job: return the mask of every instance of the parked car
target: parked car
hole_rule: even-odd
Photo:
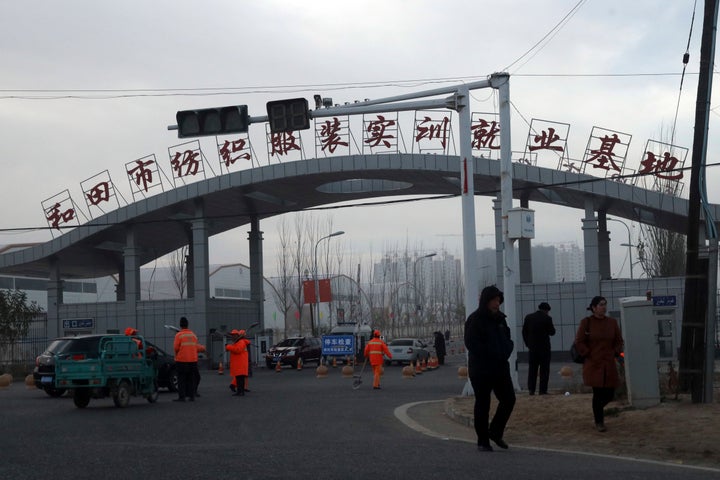
[[[69,352],[86,354],[86,358],[97,358],[99,349],[99,342],[100,338],[107,335],[97,334],[84,335],[58,338],[50,342],[45,351],[36,358],[36,365],[33,371],[33,375],[35,386],[53,397],[60,397],[65,393],[65,389],[55,387],[55,361],[57,357]],[[150,342],[145,341],[146,351],[149,358],[154,360],[158,371],[158,387],[166,388],[172,392],[177,391],[178,379],[174,357]]]
[[[388,343],[388,347],[392,355],[392,359],[386,359],[386,365],[391,365],[394,361],[399,364],[420,361],[427,361],[429,357],[429,352],[427,349],[427,345],[421,340],[413,338],[400,338],[392,340]]]
[[[302,358],[303,363],[314,361],[320,364],[322,351],[322,347],[320,339],[316,337],[290,337],[269,348],[265,356],[266,365],[269,369],[275,367],[278,361],[283,365],[297,366],[298,359]]]

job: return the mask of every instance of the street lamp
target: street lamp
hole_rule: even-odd
[[[314,282],[316,302],[316,314],[317,323],[319,324],[320,317],[319,302],[320,297],[319,292],[318,265],[317,267],[317,253],[318,245],[322,240],[341,235],[345,233],[344,231],[337,231],[321,238],[316,242],[314,250]],[[316,336],[317,333],[315,327],[314,321],[311,316],[311,328],[313,336]]]
[[[415,315],[416,331],[419,337],[420,334],[418,318],[418,300],[416,276],[416,266],[418,261],[435,256],[437,254],[434,252],[429,254],[416,258],[413,263],[413,289],[415,309]]]
[[[628,236],[628,243],[623,243],[619,246],[627,246],[629,254],[630,274],[630,278],[633,279],[633,268],[632,247],[634,246],[631,242],[631,234],[629,226],[624,222],[618,219],[612,218],[605,219],[609,221],[614,221],[623,224],[627,230]]]

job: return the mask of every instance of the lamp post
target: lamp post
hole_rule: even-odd
[[[434,252],[429,254],[416,258],[413,263],[413,289],[415,317],[416,328],[416,332],[419,337],[420,333],[420,329],[418,319],[418,301],[417,287],[416,276],[416,266],[418,261],[435,256],[437,254]]]
[[[317,264],[317,253],[318,245],[322,240],[341,235],[345,233],[344,231],[337,231],[330,234],[320,238],[315,244],[314,253],[314,278],[316,313],[317,313],[316,317],[318,325],[320,320],[319,301],[320,297],[319,292],[318,265]],[[311,327],[312,335],[315,336],[317,334],[314,321],[311,316]]]
[[[628,236],[628,243],[623,243],[619,245],[623,246],[627,246],[629,255],[630,273],[630,279],[633,279],[633,268],[632,247],[634,246],[631,242],[631,234],[629,226],[624,222],[618,219],[612,218],[607,218],[608,221],[614,221],[623,224],[627,230]]]

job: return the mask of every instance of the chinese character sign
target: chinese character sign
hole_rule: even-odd
[[[638,183],[643,186],[664,193],[677,195],[682,186],[680,182],[684,177],[684,166],[688,152],[687,148],[672,145],[652,140],[648,140],[643,157],[638,170]]]
[[[181,145],[174,146],[169,148],[170,162],[173,174],[173,179],[179,179],[185,182],[187,177],[194,177],[200,173],[204,173],[202,152],[200,148],[199,141],[194,141]]]
[[[64,226],[72,225],[76,226],[79,225],[79,219],[77,218],[76,209],[68,190],[62,192],[42,202],[42,206],[45,218],[51,228],[59,231]]]
[[[105,213],[105,208],[112,206],[119,207],[120,205],[115,192],[115,188],[108,171],[106,170],[83,182],[81,182],[81,186],[86,204],[91,214],[95,211]],[[111,203],[111,199],[116,200]]]
[[[349,154],[349,137],[350,133],[348,116],[341,119],[337,117],[332,117],[331,119],[322,121],[316,120],[315,126],[316,138],[316,156],[318,151],[326,155],[338,153]],[[339,147],[341,151],[337,151]]]
[[[558,169],[562,167],[563,161],[569,157],[567,150],[567,142],[570,125],[556,122],[552,122],[544,120],[532,119],[526,143],[525,153],[533,152],[538,154],[537,161],[538,166],[543,166],[547,168],[554,168]]]
[[[269,127],[267,127],[268,155],[269,159],[275,158],[279,160],[282,157],[287,157],[287,160],[295,160],[303,158],[302,143],[299,133],[294,131],[273,133],[269,131]]]
[[[448,113],[440,114],[433,112],[422,114],[416,111],[414,141],[418,146],[420,153],[429,152],[439,152],[446,153],[448,149],[449,137],[451,133],[450,126],[450,118]]]
[[[252,158],[249,138],[245,134],[242,138],[235,137],[231,139],[218,140],[217,144],[220,161],[221,171],[223,171],[223,166],[225,171],[229,172],[234,167],[239,167],[243,164],[247,165],[249,161],[252,167]]]
[[[584,155],[582,172],[586,173],[589,167],[600,172],[604,172],[604,176],[615,178],[622,174],[630,143],[632,136],[628,134],[623,133],[598,127],[593,127]]]
[[[397,112],[394,118],[390,118],[385,115],[368,116],[363,118],[363,153],[366,146],[370,149],[370,153],[387,152],[397,152],[398,148],[398,134],[399,128],[397,122]]]
[[[159,168],[154,155],[150,155],[126,164],[125,168],[130,184],[134,199],[137,193],[144,195],[151,189],[155,189],[160,188],[162,191],[162,184],[159,172]]]
[[[483,152],[488,158],[492,157],[491,152],[499,152],[500,148],[500,127],[498,119],[498,114],[492,113],[473,113],[471,119],[471,129],[472,149]]]

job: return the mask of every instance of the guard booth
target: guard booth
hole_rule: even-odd
[[[650,299],[646,297],[628,297],[620,299],[622,335],[625,341],[624,367],[628,392],[628,400],[631,405],[641,408],[653,406],[660,403],[659,381],[658,371],[661,364],[676,360],[675,336],[676,326],[676,296],[663,296]]]

